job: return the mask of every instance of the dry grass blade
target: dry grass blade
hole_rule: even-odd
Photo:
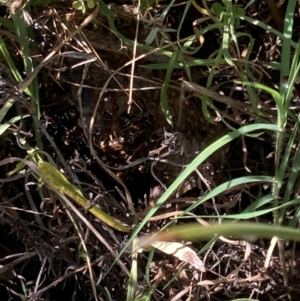
[[[63,194],[59,193],[61,195],[60,196],[72,210],[72,211],[76,213],[76,214],[87,226],[95,235],[99,240],[111,253],[116,259],[117,255],[117,254],[106,241],[95,228],[79,211]],[[125,274],[129,275],[129,272],[124,263],[120,260],[118,260],[118,264],[119,264],[121,269],[123,270]]]
[[[18,258],[8,264],[1,265],[0,274],[0,279],[9,279],[9,277],[7,276],[11,275],[12,271],[14,267],[15,266],[37,255],[38,255],[38,251],[35,250],[35,251],[24,253],[26,254],[23,254]]]
[[[214,300],[297,300],[300,293],[298,251],[299,232],[297,228],[300,201],[296,197],[299,156],[296,148],[300,121],[297,76],[300,69],[300,46],[293,41],[297,34],[297,0],[275,1],[188,1],[138,1],[131,3],[88,0],[52,1],[46,6],[40,1],[11,2],[0,19],[1,49],[3,56],[0,73],[0,223],[0,280],[0,295],[2,299],[60,299],[63,293],[76,301],[92,299],[138,301]],[[150,252],[137,253],[139,237],[142,233],[141,242],[153,239]],[[43,162],[51,162],[53,169],[43,168]],[[274,24],[284,29],[280,32],[272,28]],[[274,235],[280,238],[277,251]],[[295,255],[288,258],[292,247]]]
[[[38,167],[43,179],[44,179],[49,186],[50,189],[55,189],[61,191],[65,194],[72,198],[76,203],[92,213],[93,214],[108,225],[122,232],[130,232],[131,230],[129,226],[114,218],[107,214],[98,207],[91,207],[89,203],[85,198],[80,190],[75,186],[70,183],[62,173],[57,170],[54,166],[49,163],[43,161],[43,162],[39,163]]]
[[[99,11],[99,5],[96,5],[94,12],[87,17],[78,28],[67,37],[64,42],[62,42],[52,50],[50,54],[45,58],[43,62],[38,65],[32,73],[25,78],[22,82],[18,84],[18,91],[21,93],[25,90],[36,76],[41,69],[52,60],[53,60],[53,56],[65,45],[75,36],[86,26],[95,18]]]
[[[233,108],[237,108],[243,112],[247,112],[249,114],[253,113],[251,107],[247,108],[245,108],[245,104],[240,102],[241,101],[236,100],[225,95],[222,95],[216,92],[201,86],[195,83],[190,82],[183,80],[183,84],[187,91],[199,93],[201,95],[205,95],[211,98],[229,106]]]

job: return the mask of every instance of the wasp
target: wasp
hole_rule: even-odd
[[[120,118],[120,122],[122,127],[124,127],[129,128],[133,126],[133,122],[131,118],[127,113],[126,115],[122,115]]]
[[[111,104],[107,104],[104,106],[103,113],[103,117],[104,123],[108,123],[110,120],[112,116],[112,109],[110,105]]]
[[[104,99],[104,105],[102,114],[103,118],[103,122],[106,123],[107,123],[111,120],[113,107],[112,104],[112,92],[108,92],[107,96]]]

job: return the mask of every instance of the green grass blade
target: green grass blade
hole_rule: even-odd
[[[160,101],[161,107],[164,114],[168,123],[173,127],[173,122],[171,113],[168,106],[168,99],[167,92],[170,80],[173,70],[173,66],[177,59],[178,51],[174,51],[174,52],[169,62],[169,65],[167,70],[166,75],[162,88],[161,92]]]
[[[300,199],[296,199],[290,201],[275,208],[272,207],[268,209],[264,209],[256,211],[250,212],[245,212],[238,214],[228,214],[220,216],[219,217],[223,219],[245,220],[251,219],[274,212],[274,210],[282,209],[282,208],[286,209],[288,207],[295,205],[299,205],[300,203]],[[189,216],[185,216],[182,214],[177,217],[177,219],[184,219],[188,218],[189,219],[199,217],[204,219],[206,218],[211,219],[216,218],[216,215],[205,215]],[[274,198],[273,196],[272,201]]]
[[[15,32],[15,26],[14,26],[13,22],[12,22],[9,20],[2,17],[0,17],[0,24],[7,28],[9,31],[14,32]]]
[[[231,223],[213,224],[207,227],[202,226],[197,223],[172,227],[167,230],[169,231],[162,231],[158,233],[151,238],[147,239],[147,243],[151,243],[152,240],[166,241],[181,240],[207,240],[216,235],[219,236],[232,236],[247,240],[255,240],[259,238],[270,239],[276,236],[285,240],[300,241],[300,231],[296,229],[285,227],[266,224],[237,222],[239,223]]]
[[[30,52],[30,41],[33,37],[32,30],[27,25],[25,19],[25,13],[28,12],[24,10],[20,10],[11,16],[14,23],[21,51],[23,58],[24,65],[27,76],[34,70],[34,63],[31,57]],[[36,109],[37,117],[40,118],[40,112],[38,100],[39,93],[37,77],[29,84],[29,89],[31,93],[31,99]]]
[[[251,24],[257,25],[257,26],[261,28],[265,31],[267,31],[271,32],[275,35],[282,39],[283,41],[284,37],[283,33],[282,33],[270,26],[266,24],[265,23],[258,20],[253,19],[247,16],[240,16],[239,19],[242,20],[249,22]],[[291,40],[290,42],[291,46],[295,48],[297,47],[297,43]]]
[[[278,126],[271,124],[254,124],[245,126],[226,135],[215,142],[208,147],[191,162],[191,163],[178,177],[167,190],[160,198],[155,205],[149,212],[137,227],[134,231],[131,237],[120,253],[119,257],[124,251],[131,243],[133,239],[140,231],[147,222],[155,213],[160,207],[172,194],[177,188],[194,170],[198,166],[202,163],[214,152],[234,139],[240,136],[248,133],[253,131],[260,130],[278,131]],[[217,189],[224,192],[225,186],[224,188],[220,185]],[[236,180],[231,181],[226,183],[227,187],[230,187],[230,183]],[[268,177],[265,177],[264,180],[268,180]],[[270,182],[274,179],[269,178]],[[258,176],[254,178],[257,180]]]
[[[7,122],[3,124],[0,124],[0,136],[3,135],[4,132],[13,124],[14,124],[19,121],[25,118],[30,117],[32,117],[29,115],[19,115],[21,116],[16,116],[11,119]],[[0,123],[3,116],[4,117],[3,113],[2,115],[2,110],[0,110]]]
[[[127,291],[127,296],[126,301],[130,301],[134,299],[134,297],[138,284],[138,255],[136,251],[131,257],[132,258],[131,263],[131,267],[130,274]],[[132,247],[133,251],[137,249],[138,249],[138,241],[136,237],[133,241]]]
[[[289,201],[294,190],[295,185],[300,167],[300,150],[299,152],[300,146],[298,142],[298,146],[292,162],[291,169],[289,173],[289,177],[282,201],[284,203]],[[298,118],[293,130],[291,138],[290,138],[280,165],[278,176],[279,182],[282,183],[287,172],[290,161],[290,157],[294,143],[295,139],[297,138],[300,121],[300,115],[298,115]],[[282,208],[279,212],[279,221],[280,223],[284,220],[285,208]]]
[[[20,73],[16,67],[13,60],[12,59],[9,52],[1,35],[0,36],[0,50],[2,54],[4,59],[7,63],[13,75],[18,82],[22,81],[22,77]],[[28,95],[28,91],[27,89],[27,93]]]
[[[285,80],[283,75],[282,74],[281,80],[280,91],[281,95],[284,100],[284,107],[287,112],[289,111],[289,108],[292,97],[295,82],[298,77],[299,72],[300,68],[299,58],[300,56],[300,44],[299,42],[295,52],[294,56],[293,54],[293,59],[290,72],[289,73],[289,77],[287,81]],[[280,72],[283,73],[283,71]]]
[[[282,84],[283,77],[288,75],[290,72],[290,64],[291,46],[293,27],[295,9],[297,2],[297,0],[289,0],[287,6],[284,21],[283,41],[282,45],[281,66],[281,84]],[[285,93],[284,87],[281,85],[280,92],[282,98]]]

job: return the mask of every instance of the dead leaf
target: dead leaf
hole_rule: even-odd
[[[180,260],[187,263],[192,265],[195,268],[202,272],[206,271],[203,263],[198,256],[197,253],[190,248],[181,243],[175,242],[170,242],[154,241],[156,242],[151,242],[151,246],[158,250],[167,254],[172,255],[176,257]]]

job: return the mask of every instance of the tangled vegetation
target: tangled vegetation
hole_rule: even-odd
[[[300,161],[299,142],[299,110],[298,75],[300,66],[299,19],[300,6],[297,1],[246,1],[172,0],[106,1],[102,0],[50,1],[13,1],[1,1],[0,32],[1,73],[0,88],[0,197],[0,292],[1,300],[210,300],[295,300],[299,295],[299,186],[298,173]]]

